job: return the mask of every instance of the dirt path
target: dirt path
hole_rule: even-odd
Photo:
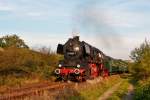
[[[120,82],[118,83],[111,88],[109,89],[102,95],[100,97],[98,100],[107,100],[118,88],[122,82]]]
[[[131,83],[128,88],[128,92],[123,98],[123,100],[133,100],[134,92],[134,87]]]

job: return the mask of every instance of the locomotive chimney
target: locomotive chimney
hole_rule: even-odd
[[[74,36],[73,39],[79,41],[79,36]]]

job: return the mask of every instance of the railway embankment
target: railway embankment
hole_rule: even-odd
[[[4,49],[0,47],[0,52],[3,52],[4,50]]]
[[[71,91],[66,92],[65,88],[62,92],[61,90],[61,93],[59,95],[60,98],[61,96],[61,100],[98,100],[101,95],[102,95],[109,89],[115,85],[119,83],[119,84],[122,83],[123,79],[118,75],[114,75],[112,76],[111,76],[107,78],[98,77],[97,79],[92,80],[88,80],[87,82],[74,85],[74,86],[71,90]]]
[[[123,97],[128,97],[126,98],[130,97],[126,94],[130,94],[129,88],[130,84],[130,80],[131,81],[128,76],[128,75],[123,76],[123,77],[119,75],[115,75],[111,76],[107,78],[103,79],[104,78],[98,78],[94,80],[90,81],[87,81],[86,84],[81,84],[79,85],[75,88],[79,95],[69,96],[69,100],[71,99],[72,100],[122,100]]]
[[[64,83],[60,83],[52,82],[54,83],[48,82],[45,82],[41,83],[31,84],[31,85],[19,88],[15,88],[9,89],[0,94],[0,100],[16,100],[21,99],[25,100],[23,99],[30,100],[35,100],[36,97],[43,97],[43,99],[48,96],[44,95],[46,94],[48,90],[49,92],[49,96],[50,98],[48,99],[52,98],[52,94],[56,94],[56,92],[61,90],[65,88],[70,88],[68,87],[72,86],[72,84]]]
[[[85,82],[81,83],[73,83],[75,82],[63,83],[58,82],[50,83],[45,83],[33,84],[29,86],[23,87],[19,89],[12,89],[7,91],[0,95],[0,100],[15,99],[21,98],[27,100],[43,99],[46,100],[96,100],[105,92],[113,86],[118,83],[122,82],[122,77],[121,79],[119,75],[114,75],[107,78],[105,78],[99,77],[93,80],[89,80]]]

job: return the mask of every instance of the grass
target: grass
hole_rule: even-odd
[[[89,82],[78,84],[77,84],[71,88],[69,88],[65,87],[64,89],[56,91],[50,92],[52,91],[49,91],[45,92],[45,95],[43,95],[43,98],[47,98],[47,97],[51,99],[52,100],[96,100],[105,92],[110,88],[121,81],[123,81],[121,80],[123,79],[118,76],[111,76],[107,79],[102,79],[101,81],[97,81],[93,80]],[[54,96],[53,94],[54,92]]]
[[[32,50],[28,49],[20,48],[10,47],[8,48],[3,48],[6,49],[2,52],[0,51],[0,87],[5,86],[11,87],[16,86],[20,86],[28,81],[28,82],[34,80],[53,80],[53,72],[56,67],[59,60],[60,58],[61,60],[61,56],[58,55],[54,53],[48,53],[37,51]]]
[[[111,77],[108,79],[106,79],[98,83],[89,84],[81,87],[79,86],[77,89],[77,90],[80,95],[76,96],[73,96],[69,97],[69,100],[97,100],[103,93],[114,85],[122,80],[120,77],[116,76],[117,77]]]
[[[128,92],[129,82],[129,80],[127,79],[123,79],[123,81],[120,85],[118,89],[114,92],[108,100],[122,100],[123,96]]]
[[[150,100],[150,79],[146,79],[148,80],[142,80],[138,81],[136,86],[135,87],[135,94],[134,99],[137,100]]]
[[[41,98],[40,97],[43,99],[44,98],[46,100],[57,100],[55,99],[62,100],[96,100],[105,92],[110,88],[115,85],[121,81],[123,81],[120,88],[119,87],[119,91],[117,91],[114,95],[113,93],[112,99],[109,100],[119,100],[121,99],[116,99],[115,96],[117,93],[117,96],[122,94],[123,93],[124,93],[124,91],[120,91],[120,90],[124,90],[127,86],[127,80],[125,80],[116,75],[117,76],[111,76],[107,79],[103,79],[99,81],[93,80],[92,81],[79,84],[74,85],[76,86],[70,87],[66,87],[62,89],[58,90],[54,90],[53,92],[48,90],[44,91],[44,94],[41,96],[37,96],[37,98]],[[31,99],[27,97],[28,99],[25,100],[32,100],[32,97]],[[120,92],[121,94],[119,94]]]

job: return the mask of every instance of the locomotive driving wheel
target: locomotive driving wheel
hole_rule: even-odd
[[[98,77],[99,71],[96,65],[97,64],[90,64],[91,74],[91,78],[95,78]]]
[[[108,77],[109,76],[109,72],[108,69],[103,69],[101,76],[104,78]]]
[[[89,67],[85,72],[84,75],[84,79],[86,80],[92,78],[90,77],[91,75],[91,71]]]

